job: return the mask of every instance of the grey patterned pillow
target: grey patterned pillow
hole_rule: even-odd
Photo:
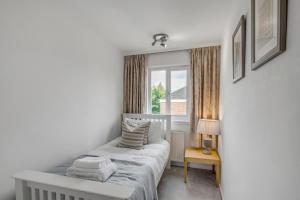
[[[118,146],[121,147],[136,149],[138,150],[143,149],[143,145],[145,132],[145,128],[136,126],[138,127],[131,126],[125,122],[123,120],[122,125],[122,137],[120,142]]]
[[[145,145],[149,143],[148,141],[149,135],[149,131],[151,123],[150,121],[142,120],[138,120],[127,118],[125,118],[124,121],[126,123],[130,126],[135,127],[145,128],[144,140],[143,143]]]

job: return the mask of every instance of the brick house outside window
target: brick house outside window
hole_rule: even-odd
[[[186,115],[187,113],[187,101],[186,97],[187,87],[182,87],[184,88],[181,88],[172,92],[171,93],[171,115]],[[167,114],[166,105],[166,99],[161,99],[160,102],[160,114]]]

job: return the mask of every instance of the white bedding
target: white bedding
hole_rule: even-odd
[[[144,149],[140,150],[131,149],[127,148],[121,148],[116,146],[120,142],[121,136],[112,141],[88,153],[89,155],[104,156],[108,156],[112,158],[124,160],[131,160],[147,164],[151,167],[154,173],[156,185],[157,185],[160,179],[162,173],[169,159],[170,147],[169,143],[165,140],[162,140],[159,142],[144,145]]]

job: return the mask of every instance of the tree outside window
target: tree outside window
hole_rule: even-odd
[[[164,98],[165,98],[166,93],[166,89],[164,87],[161,82],[157,85],[152,87],[152,92],[151,90],[152,96],[151,95],[152,105],[152,113],[155,114],[160,114],[160,100]]]

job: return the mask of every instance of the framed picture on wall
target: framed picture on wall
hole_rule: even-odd
[[[265,64],[267,62],[284,52],[286,49],[286,43],[287,21],[287,0],[252,0],[251,4],[251,17],[252,25],[251,23],[252,45],[252,70],[254,70]]]
[[[233,34],[232,39],[233,68],[233,81],[234,83],[238,81],[244,77],[245,75],[245,56],[246,36],[246,19],[244,15],[243,15],[240,19],[239,23],[236,28]]]

